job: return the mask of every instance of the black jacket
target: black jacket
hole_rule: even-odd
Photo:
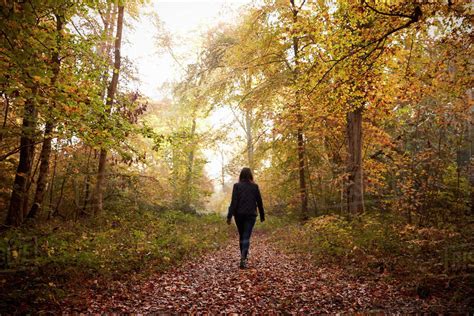
[[[235,183],[233,187],[231,203],[229,207],[228,212],[227,218],[229,219],[233,216],[247,215],[253,216],[257,216],[256,208],[258,207],[261,220],[265,218],[263,205],[261,196],[260,191],[258,185],[252,182],[246,181]]]

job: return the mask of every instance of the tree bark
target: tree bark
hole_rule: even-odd
[[[244,91],[244,95],[241,99],[238,105],[244,105],[244,107],[240,109],[243,113],[243,117],[240,117],[236,112],[232,111],[235,118],[241,127],[244,132],[246,136],[247,147],[246,148],[248,162],[248,166],[253,172],[255,167],[254,154],[254,143],[253,130],[254,128],[253,105],[248,104],[244,104],[244,101],[251,91],[252,87],[252,77],[249,73],[248,78],[244,77],[243,81]]]
[[[40,155],[40,166],[35,195],[32,207],[27,217],[34,218],[41,211],[43,202],[47,187],[47,181],[49,174],[52,137],[52,133],[55,126],[54,120],[51,113],[56,101],[52,101],[52,105],[50,107],[50,116],[46,124],[44,134],[44,138]],[[55,86],[59,76],[61,64],[60,54],[61,44],[61,34],[63,27],[63,21],[62,16],[56,15],[57,48],[52,56],[53,70],[53,76],[50,85]]]
[[[299,192],[301,204],[301,220],[308,220],[308,202],[306,181],[305,176],[306,172],[305,167],[305,153],[304,130],[303,131],[304,121],[301,112],[301,91],[295,91],[295,106],[297,125],[296,135],[297,141],[298,166],[299,180]],[[294,55],[294,61],[295,67],[293,71],[294,82],[296,83],[299,77],[299,39],[296,35],[292,37],[293,42],[292,46]],[[298,20],[298,14],[299,10],[295,4],[295,0],[290,0],[293,16],[293,23],[296,24]]]
[[[191,196],[193,180],[194,161],[195,153],[195,147],[194,140],[196,129],[196,116],[193,112],[192,124],[191,128],[190,141],[190,147],[188,155],[188,161],[186,178],[185,180],[184,205],[186,209],[190,209],[191,200]]]
[[[52,215],[55,216],[59,214],[59,210],[62,202],[64,192],[64,188],[68,178],[70,169],[70,163],[67,167],[66,172],[63,177],[60,189],[60,194],[54,211]]]
[[[0,142],[2,141],[6,130],[7,121],[8,119],[9,109],[10,107],[8,95],[6,93],[2,93],[2,97],[4,98],[4,102],[5,108],[4,117],[2,125],[2,129],[0,132]]]
[[[471,192],[470,190],[471,207],[470,210],[470,215],[474,215],[474,106],[470,106],[470,120],[468,124],[469,134],[469,139],[470,159],[468,165],[468,174]],[[474,97],[474,92],[472,88],[468,92],[468,102],[472,104]]]
[[[107,60],[107,64],[111,64],[110,56],[111,50],[113,46],[110,40],[113,35],[113,31],[117,18],[117,8],[116,4],[109,3],[107,6],[107,10],[105,16],[103,17],[104,25],[104,31],[105,41],[102,42],[99,48],[100,55]],[[100,84],[102,85],[101,95],[101,100],[105,100],[107,89],[107,84],[109,77],[109,70],[106,66],[101,76],[101,80]]]
[[[253,173],[255,165],[254,160],[254,147],[253,132],[252,134],[253,128],[253,124],[252,109],[248,107],[245,111],[245,125],[246,129],[245,129],[247,141],[247,147],[248,161],[249,167],[252,171]]]
[[[49,210],[47,219],[49,220],[51,218],[53,211],[53,206],[52,208],[53,202],[53,196],[54,190],[53,192],[55,182],[57,167],[58,152],[56,151],[55,150],[54,160],[53,171],[51,179],[51,183],[49,189],[50,193],[49,198]]]
[[[220,148],[219,153],[220,151],[221,159],[221,180],[222,192],[224,192],[225,188],[225,161],[224,152],[222,148]]]
[[[92,153],[92,148],[90,148],[87,160],[85,173],[86,172],[84,180],[84,203],[82,208],[81,215],[86,215],[86,211],[90,200],[90,173],[89,169],[90,161]]]
[[[33,183],[35,183],[35,179],[38,168],[40,164],[40,159],[38,156],[37,160],[34,152],[33,154],[32,161],[32,165],[36,166],[31,170],[29,175],[27,179],[26,188],[26,190],[27,194],[25,194],[24,199],[22,213],[23,211],[23,218],[26,219],[29,212],[29,207],[30,197],[29,195],[30,189]]]
[[[364,212],[363,172],[362,157],[362,114],[363,110],[361,106],[347,114],[346,130],[347,138],[347,148],[348,152],[347,165],[347,170],[348,175],[346,189],[347,209],[348,215],[356,215]]]
[[[34,87],[32,93],[33,96],[26,101],[24,110],[22,126],[22,134],[20,140],[20,157],[16,172],[8,211],[6,221],[6,225],[16,226],[20,226],[24,219],[23,208],[24,210],[24,203],[28,200],[26,199],[28,192],[27,185],[32,169],[35,145],[34,138],[34,134],[36,130],[36,121],[37,113],[35,102],[35,97],[37,93],[37,87]]]
[[[307,191],[305,175],[305,150],[304,137],[302,128],[297,128],[297,136],[298,158],[299,180],[300,195],[301,205],[301,216],[303,220],[308,219],[308,204]],[[299,124],[303,124],[300,121]]]
[[[123,26],[124,10],[124,6],[120,4],[118,8],[117,27],[115,41],[114,48],[115,46],[114,57],[114,63],[112,79],[107,90],[107,95],[106,104],[108,108],[108,112],[110,115],[114,101],[118,83],[121,61],[121,46]],[[103,189],[105,180],[105,176],[107,153],[107,148],[101,148],[100,152],[97,179],[93,197],[93,207],[95,214],[100,213],[103,209]]]

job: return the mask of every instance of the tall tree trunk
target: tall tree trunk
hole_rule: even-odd
[[[303,131],[304,121],[301,112],[301,91],[295,91],[295,106],[297,125],[296,137],[297,139],[298,168],[299,174],[299,192],[301,204],[301,218],[304,220],[308,219],[308,204],[307,189],[305,175],[306,174],[305,167],[305,153],[304,130]],[[294,56],[294,62],[295,66],[293,72],[293,77],[295,84],[299,78],[299,39],[296,35],[292,37],[293,42],[292,44]],[[295,0],[290,0],[293,17],[293,22],[295,25],[298,21],[299,8],[295,4]]]
[[[469,134],[469,139],[470,159],[468,165],[468,171],[470,186],[471,192],[470,190],[471,206],[470,211],[471,215],[474,215],[474,106],[471,106],[470,109],[471,113],[470,120],[468,124]],[[474,92],[471,88],[468,92],[468,101],[471,105],[474,98]]]
[[[97,175],[96,184],[94,190],[92,202],[92,208],[95,214],[100,213],[103,209],[103,188],[105,181],[105,172],[106,168],[107,150],[105,149],[100,149],[99,160]]]
[[[92,154],[92,148],[89,148],[89,152],[86,165],[86,169],[85,172],[86,172],[84,180],[84,203],[82,208],[81,215],[83,215],[87,214],[86,212],[90,198],[90,171],[89,169],[91,156]]]
[[[29,175],[27,179],[26,188],[26,190],[27,194],[25,194],[23,204],[23,208],[22,210],[23,214],[23,218],[26,219],[29,212],[29,208],[30,196],[29,192],[32,185],[35,181],[36,174],[38,170],[38,168],[40,164],[40,158],[36,159],[35,153],[33,153],[32,162],[33,163],[35,167],[31,170]]]
[[[117,27],[115,41],[114,63],[112,79],[107,90],[107,95],[106,104],[108,108],[108,114],[111,112],[118,84],[121,61],[121,51],[120,53],[121,46],[123,26],[124,10],[124,6],[120,4],[118,8]],[[103,148],[100,151],[97,179],[93,197],[93,208],[95,213],[101,212],[103,208],[103,189],[105,180],[105,176],[107,153],[107,149]]]
[[[60,189],[60,193],[58,199],[55,209],[52,215],[53,216],[55,216],[59,214],[59,210],[62,202],[64,191],[65,185],[69,176],[69,175],[71,164],[69,163],[66,169],[66,171],[63,177]]]
[[[4,104],[5,108],[4,117],[2,125],[2,129],[0,131],[0,141],[2,141],[5,133],[6,131],[6,127],[8,118],[9,110],[10,107],[8,95],[6,93],[2,93],[2,97],[4,98]]]
[[[348,151],[347,166],[347,170],[348,176],[346,189],[347,209],[349,215],[356,215],[364,212],[363,174],[362,155],[362,114],[363,110],[361,106],[347,114],[346,130],[347,136],[347,147]]]
[[[30,211],[26,217],[35,218],[37,214],[41,211],[44,197],[47,187],[47,180],[49,173],[49,169],[51,149],[51,134],[54,128],[54,124],[51,122],[47,122],[45,127],[44,138],[40,155],[40,167],[34,200]]]
[[[249,167],[252,171],[253,172],[255,166],[254,159],[254,151],[253,128],[253,124],[252,109],[248,107],[245,111],[245,123],[246,131],[247,147],[248,161]]]
[[[313,182],[311,178],[311,174],[310,165],[308,157],[308,155],[306,155],[305,159],[306,163],[306,167],[308,175],[309,193],[309,197],[312,197],[311,201],[313,205],[312,208],[313,206],[312,212],[314,216],[318,216],[318,206],[316,197],[316,193],[314,189]],[[322,192],[322,190],[323,190],[321,182],[321,180],[319,177],[319,186]]]
[[[101,44],[99,48],[99,52],[102,57],[106,60],[108,65],[112,64],[110,57],[111,50],[113,46],[111,40],[113,35],[113,31],[117,18],[117,7],[115,3],[108,3],[106,12],[103,18],[104,24],[104,34],[105,40]],[[109,68],[105,67],[101,76],[101,80],[100,84],[102,85],[101,94],[101,100],[104,100],[106,95],[109,76]]]
[[[54,160],[53,171],[51,179],[51,183],[49,189],[50,193],[49,198],[49,210],[47,219],[49,220],[51,218],[53,211],[53,206],[52,208],[53,202],[54,186],[55,182],[57,167],[58,152],[56,149],[54,156]]]
[[[34,134],[36,130],[36,120],[37,114],[35,102],[35,97],[37,93],[37,87],[34,87],[32,93],[32,97],[27,100],[24,110],[22,126],[22,134],[20,140],[20,157],[16,172],[8,211],[6,221],[6,225],[16,226],[20,226],[24,219],[23,209],[28,194],[27,187],[28,180],[31,174],[32,169],[35,145],[34,138]]]
[[[196,130],[196,116],[194,112],[193,114],[191,131],[190,140],[190,147],[188,155],[188,162],[185,183],[184,205],[186,209],[189,209],[191,203],[192,181],[194,166],[195,149],[194,138]]]
[[[308,206],[307,189],[305,175],[305,148],[303,130],[299,127],[297,130],[297,135],[298,157],[299,181],[300,194],[301,206],[301,216],[303,220],[308,219]],[[299,125],[303,123],[299,120]]]
[[[43,202],[47,187],[47,180],[49,175],[52,135],[55,125],[55,121],[51,114],[55,104],[53,100],[50,109],[50,116],[46,123],[44,134],[44,138],[40,155],[40,166],[35,195],[32,207],[27,217],[34,218],[41,211]],[[60,54],[61,44],[61,34],[63,27],[63,21],[62,16],[56,14],[56,38],[57,48],[52,55],[53,71],[53,76],[51,82],[51,86],[55,86],[59,76],[61,64]]]
[[[224,192],[225,186],[225,161],[224,152],[222,148],[220,148],[221,162],[221,173],[220,177],[222,189],[222,192]]]

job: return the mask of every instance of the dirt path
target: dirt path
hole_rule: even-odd
[[[64,311],[157,313],[162,312],[183,312],[194,313],[198,312],[225,313],[298,313],[305,314],[362,311],[399,311],[422,310],[437,302],[424,301],[411,294],[398,292],[396,284],[359,278],[351,276],[336,268],[318,268],[310,264],[309,260],[299,257],[286,255],[274,248],[263,234],[256,234],[252,240],[248,270],[238,270],[238,241],[234,240],[227,246],[215,252],[171,270],[163,274],[154,276],[145,281],[111,286],[109,290],[102,290],[98,293],[91,293],[85,305],[65,309]]]

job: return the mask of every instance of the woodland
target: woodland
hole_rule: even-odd
[[[123,57],[124,33],[139,19],[155,19],[156,46],[173,54],[173,30],[164,31],[159,22],[160,12],[149,13],[149,0],[6,0],[0,2],[0,313],[127,312],[149,313],[153,312],[299,314],[363,312],[371,313],[442,312],[467,313],[474,311],[474,173],[473,4],[469,1],[282,0],[259,0],[240,7],[237,19],[209,27],[199,40],[199,52],[194,61],[183,65],[182,78],[166,85],[167,97],[157,100],[143,93],[133,60]],[[235,228],[224,223],[232,187],[242,167],[250,167],[262,193],[267,220],[257,224],[251,246],[250,269],[238,272]],[[208,120],[220,111],[229,115],[233,123],[210,129]],[[217,177],[209,175],[209,165],[220,171]]]

